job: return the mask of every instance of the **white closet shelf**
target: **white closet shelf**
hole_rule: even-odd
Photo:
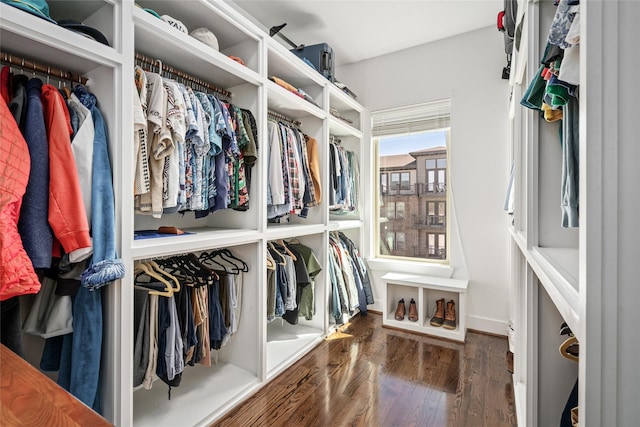
[[[104,8],[113,8],[116,4],[121,2],[117,0],[97,0],[76,2],[70,1],[54,1],[56,0],[48,2],[51,17],[56,20],[65,19],[72,19],[90,25],[87,21],[92,15],[94,15]]]
[[[358,138],[362,138],[362,132],[354,127],[354,126],[330,114],[328,115],[329,123],[330,133],[335,136],[350,136]]]
[[[351,110],[359,112],[363,112],[363,107],[355,100],[344,92],[339,88],[333,84],[329,84],[330,100],[330,106],[339,110],[340,111]]]
[[[273,38],[266,38],[268,53],[268,75],[278,77],[286,81],[296,87],[305,87],[311,85],[315,85],[323,87],[330,83],[327,79],[312,68],[291,52],[288,49]]]
[[[420,287],[427,287],[431,289],[449,292],[465,292],[468,286],[468,280],[464,279],[454,279],[442,277],[419,275],[421,274],[407,274],[403,273],[389,272],[382,277],[382,279],[390,283]]]
[[[230,246],[229,242],[233,241],[233,246],[257,242],[260,237],[256,230],[233,229],[235,230],[205,227],[199,228],[184,229],[185,231],[195,233],[157,238],[134,240],[131,246],[131,256],[135,259],[142,259],[157,256],[164,256],[179,253],[193,252],[207,250],[213,247]]]
[[[323,330],[320,328],[316,328],[299,324],[297,325],[291,325],[280,319],[277,319],[267,324],[267,377],[271,378],[277,375],[321,342],[323,338]]]
[[[226,364],[219,361],[218,365],[207,367],[200,365],[185,367],[180,386],[171,388],[171,401],[167,397],[168,386],[160,381],[155,381],[151,390],[140,389],[133,393],[134,408],[133,419],[133,425],[140,427],[183,426],[206,426],[237,404],[260,385],[257,375],[232,364]]]
[[[101,65],[115,66],[123,63],[122,55],[113,48],[102,44],[9,5],[0,2],[0,39],[3,51],[22,55],[51,65],[63,69],[71,69],[74,73],[83,74],[91,71]],[[25,51],[25,44],[28,40],[28,51]]]
[[[343,219],[337,220],[331,219],[329,222],[328,230],[331,231],[353,229],[358,229],[363,227],[363,221],[359,219]]]
[[[245,83],[249,83],[257,86],[263,82],[263,78],[254,71],[188,35],[172,27],[163,21],[156,18],[142,9],[134,8],[133,13],[135,25],[135,43],[137,51],[154,59],[158,59],[170,66],[195,76],[199,76],[204,81],[211,83],[224,89]]]
[[[265,233],[268,240],[280,239],[284,239],[307,235],[323,233],[325,228],[323,224],[268,224],[267,232]]]
[[[222,50],[227,47],[242,43],[249,40],[256,41],[256,52],[258,47],[257,43],[260,38],[258,31],[252,31],[248,26],[244,26],[226,17],[221,16],[218,6],[212,2],[197,0],[190,1],[189,7],[185,7],[181,2],[164,1],[158,2],[157,0],[147,1],[136,1],[140,6],[154,10],[160,15],[168,15],[181,21],[187,28],[189,32],[201,27],[210,29],[216,37]],[[134,13],[140,10],[139,8],[134,8]],[[156,18],[149,14],[152,19]]]
[[[534,247],[527,254],[527,258],[531,267],[554,303],[559,312],[576,336],[581,340],[580,321],[579,277],[579,250],[572,248],[548,248]]]
[[[461,339],[461,333],[457,330],[450,330],[439,327],[431,326],[428,321],[424,322],[419,321],[417,322],[412,322],[407,319],[400,321],[394,319],[395,309],[391,312],[382,314],[385,316],[385,326],[398,329],[411,331],[419,333],[460,342],[464,342],[464,334]]]
[[[305,116],[312,115],[320,119],[324,119],[327,114],[320,108],[303,99],[280,86],[270,80],[265,83],[268,90],[268,105],[270,109],[282,114],[291,119],[296,119]]]

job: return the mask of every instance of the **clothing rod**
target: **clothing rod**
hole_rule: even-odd
[[[230,99],[232,97],[232,93],[228,91],[178,69],[164,64],[159,60],[157,60],[139,53],[135,53],[135,59],[160,69],[160,74],[164,71],[181,78],[186,79],[194,83],[224,96]]]
[[[294,125],[299,126],[301,125],[301,122],[296,120],[291,119],[281,114],[271,110],[268,110],[268,115],[277,120],[280,120],[288,122]]]
[[[22,69],[26,68],[43,74],[55,77],[60,79],[79,83],[85,85],[89,79],[60,69],[59,68],[41,64],[29,59],[2,51],[0,51],[0,54],[2,62],[18,67]]]

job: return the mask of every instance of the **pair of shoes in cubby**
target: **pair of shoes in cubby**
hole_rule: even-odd
[[[434,316],[430,319],[430,326],[441,327],[452,330],[455,329],[457,325],[456,318],[456,312],[454,299],[447,302],[445,308],[445,300],[446,299],[442,298],[436,301],[436,308]]]
[[[395,312],[395,320],[401,321],[404,320],[405,316],[407,312],[405,303],[404,298],[399,300],[397,308]],[[416,303],[413,297],[410,301],[408,313],[408,320],[415,322],[418,320],[418,313]]]

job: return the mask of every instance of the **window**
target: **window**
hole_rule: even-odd
[[[411,189],[410,180],[410,173],[408,172],[404,172],[400,174],[400,183],[401,181],[400,188],[402,190],[409,190]]]
[[[379,182],[380,209],[378,213],[378,257],[401,257],[424,261],[442,262],[447,260],[447,250],[448,232],[446,212],[448,194],[446,184],[447,176],[450,112],[450,99],[430,103],[392,109],[372,113],[373,127],[372,132],[378,151],[377,167],[374,173],[380,177],[372,182]]]
[[[392,173],[391,176],[391,193],[394,194],[398,194],[398,193],[400,189],[400,173]]]
[[[443,233],[429,233],[427,243],[427,253],[428,258],[435,259],[446,259],[446,235]]]
[[[436,252],[436,248],[435,243],[436,235],[434,234],[428,234],[428,256],[430,257],[434,257]]]
[[[386,217],[389,219],[395,219],[396,217],[396,207],[395,202],[391,201],[387,201],[385,204],[386,210]]]
[[[405,202],[386,201],[384,205],[384,216],[388,219],[405,219]]]
[[[431,158],[426,160],[425,167],[426,165],[427,183],[427,192],[443,193],[446,189],[446,172],[447,158]]]
[[[427,204],[427,217],[426,224],[430,226],[440,227],[444,227],[446,224],[446,211],[445,207],[447,202],[428,201]]]
[[[387,185],[388,187],[388,174],[384,173],[380,174],[380,187],[382,194],[386,194],[388,190]]]

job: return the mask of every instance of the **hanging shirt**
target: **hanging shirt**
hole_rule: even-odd
[[[134,127],[133,152],[136,160],[134,184],[134,197],[150,192],[150,174],[148,162],[147,131],[146,102],[146,75],[140,67],[136,67],[135,74],[135,81],[136,90],[133,95],[133,115]]]
[[[167,93],[167,113],[166,117],[167,127],[171,130],[171,135],[174,145],[174,150],[165,158],[164,173],[163,179],[164,183],[164,191],[163,204],[164,212],[173,212],[177,211],[179,203],[180,183],[180,159],[181,155],[180,151],[184,149],[184,139],[186,131],[185,126],[185,112],[186,108],[182,94],[176,83],[168,79],[164,79],[164,86]]]
[[[162,77],[154,73],[146,72],[147,80],[147,113],[148,127],[151,137],[149,142],[150,146],[149,166],[151,177],[151,188],[150,195],[141,195],[141,207],[144,211],[148,202],[151,204],[151,213],[154,218],[161,218],[163,209],[164,175],[165,157],[171,154],[175,147],[166,120],[168,95],[163,83]]]

